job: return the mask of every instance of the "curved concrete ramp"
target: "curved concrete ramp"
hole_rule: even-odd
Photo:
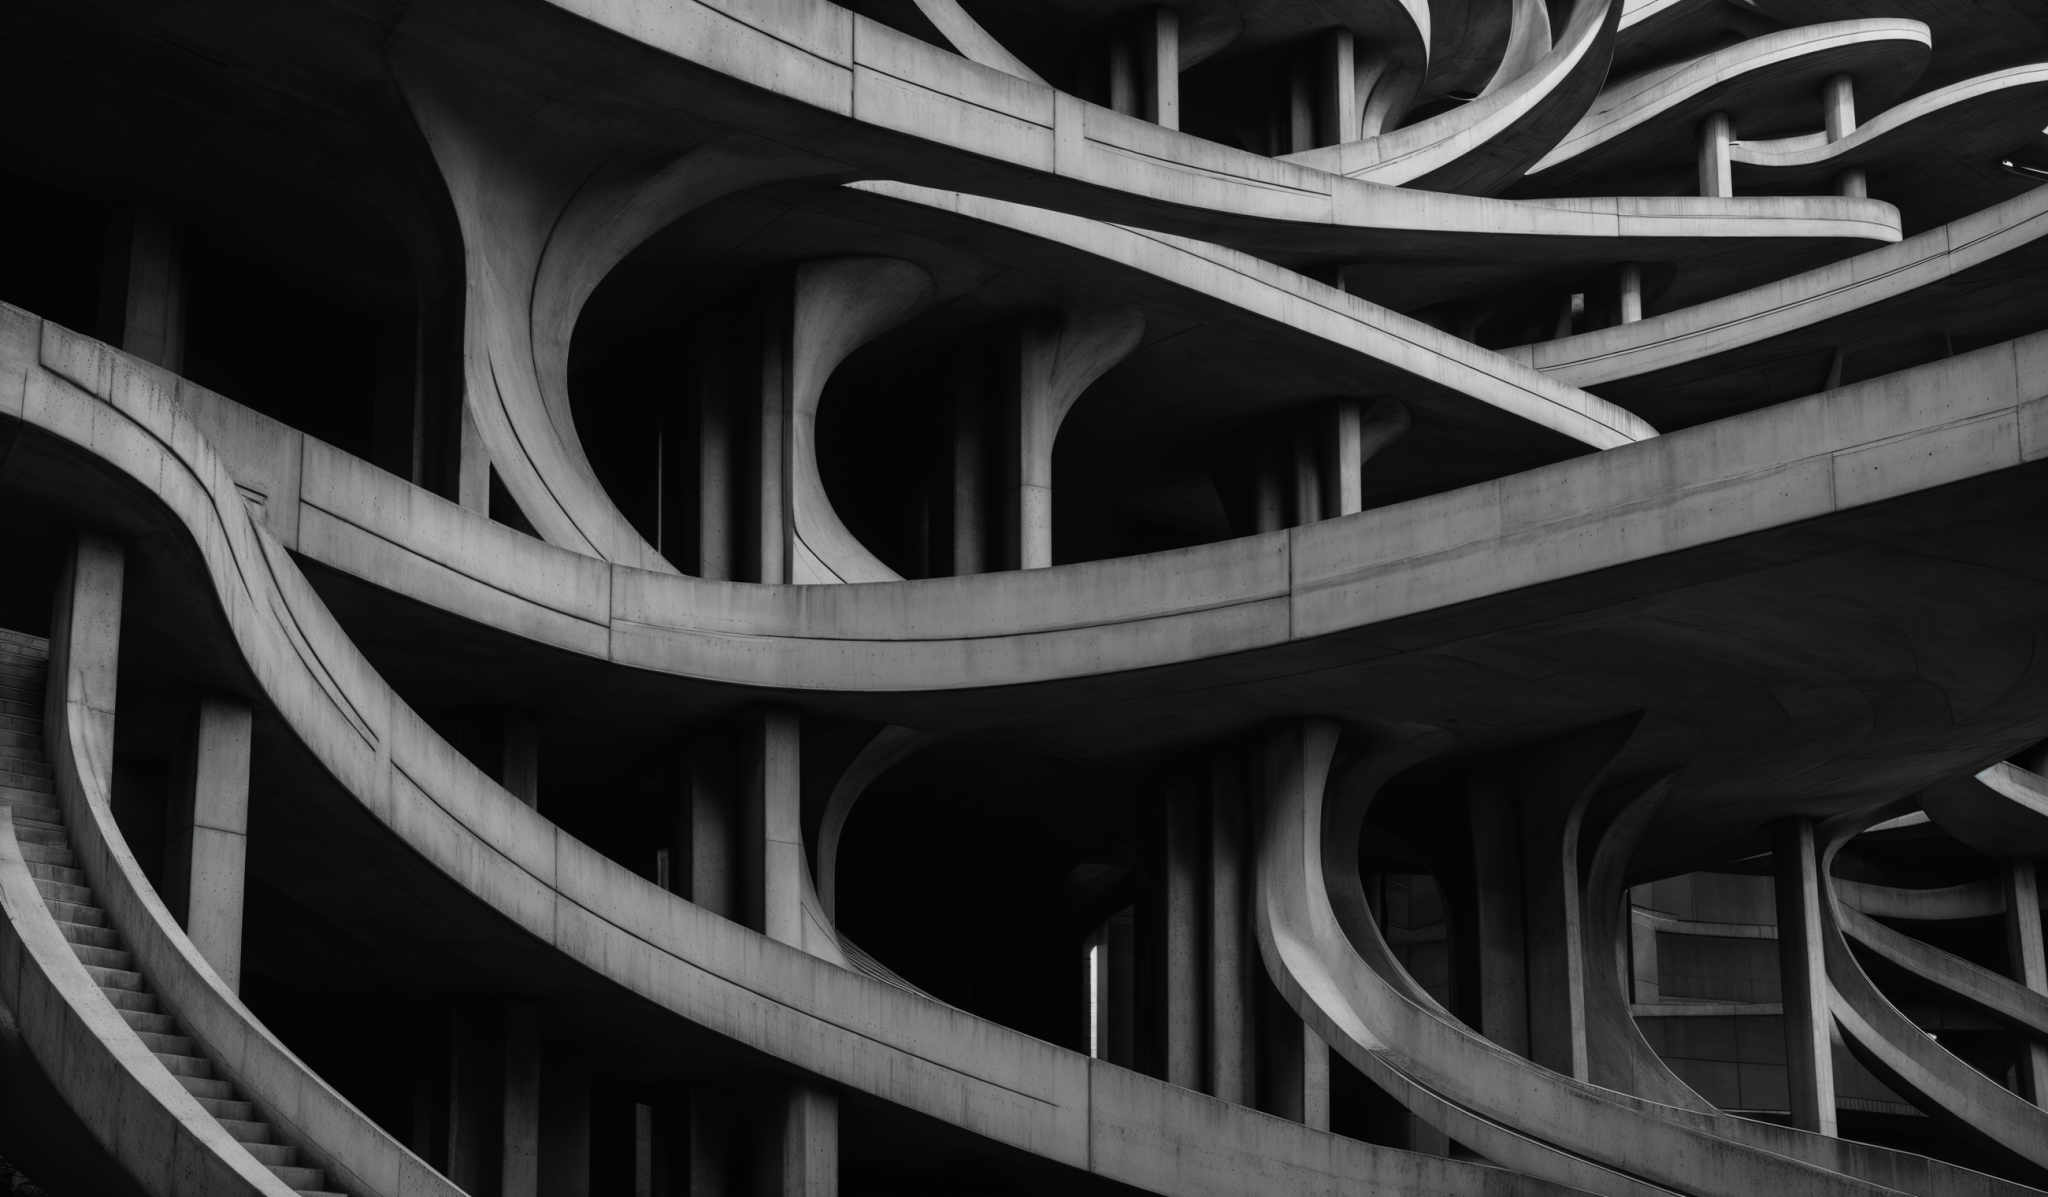
[[[2037,858],[2048,854],[2048,779],[2006,761],[1971,776],[1955,779],[1927,789],[1920,798],[1929,816],[1944,831],[1978,851],[1997,858]]]
[[[1844,903],[1838,908],[1843,932],[1850,940],[1905,971],[2028,1034],[2048,1039],[2048,997],[1978,964],[1904,934]]]

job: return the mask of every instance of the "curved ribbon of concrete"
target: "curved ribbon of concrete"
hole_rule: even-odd
[[[10,810],[0,809],[0,999],[12,1013],[27,1052],[102,1146],[151,1197],[296,1197],[294,1191],[247,1151],[156,1058],[101,991],[57,926],[20,851]]]
[[[1331,871],[1357,872],[1358,841],[1336,839],[1343,830],[1359,828],[1377,790],[1414,755],[1410,746],[1372,747],[1354,768],[1362,776],[1339,787],[1337,806],[1325,807],[1325,789],[1341,731],[1331,722],[1289,723],[1274,733],[1256,861],[1256,923],[1266,968],[1294,1010],[1350,1063],[1418,1116],[1481,1154],[1537,1176],[1596,1193],[1752,1194],[1773,1189],[1804,1194],[1900,1192],[1717,1136],[1696,1115],[1552,1073],[1461,1026],[1437,1005],[1411,996],[1418,987],[1405,973],[1371,917],[1342,919]]]
[[[1867,119],[1848,135],[1830,142],[1824,132],[1777,139],[1744,139],[1733,144],[1730,153],[1738,182],[1752,180],[1767,188],[1786,189],[1825,184],[1846,170],[1908,160],[1925,163],[1928,154],[1961,143],[1982,143],[1985,148],[2010,149],[2041,132],[2048,95],[2048,63],[2017,66],[1968,79],[1912,97]],[[2030,184],[2014,179],[2016,189]]]
[[[1710,112],[1729,111],[1739,132],[1750,109],[1783,117],[1776,89],[1812,85],[1816,119],[1819,115],[1819,85],[1827,78],[1844,73],[1855,79],[1858,97],[1875,109],[1903,92],[1924,67],[1932,46],[1927,26],[1917,20],[1867,18],[1800,27],[1768,35],[1617,83],[1604,91],[1582,120],[1528,171],[1526,192],[1582,183],[1558,183],[1554,175],[1579,179],[1606,169],[1640,168],[1646,147],[1689,162],[1697,151],[1693,123]]]
[[[6,412],[84,464],[140,487],[176,521],[196,552],[179,557],[201,573],[185,581],[211,590],[232,643],[269,706],[348,795],[427,862],[496,913],[620,989],[797,1070],[1038,1156],[1148,1191],[1187,1197],[1237,1192],[1288,1195],[1321,1185],[1398,1192],[1480,1191],[1546,1197],[1555,1189],[1477,1165],[1374,1147],[1222,1102],[1031,1038],[774,941],[689,904],[563,833],[476,768],[395,694],[348,639],[284,548],[259,520],[162,372],[102,349],[70,361],[66,374],[30,373]]]
[[[106,655],[103,628],[66,620],[53,639],[50,672],[52,690],[46,729],[55,787],[72,847],[102,909],[163,1007],[285,1140],[302,1151],[347,1192],[408,1197],[464,1197],[462,1192],[329,1086],[283,1045],[241,1002],[198,953],[145,876],[113,817],[109,788],[114,717],[71,661]],[[217,1131],[219,1122],[200,1110]]]
[[[1668,790],[1669,777],[1654,782],[1620,808],[1599,836],[1586,881],[1586,1001],[1592,1081],[1694,1113],[1697,1125],[1722,1137],[1814,1165],[1915,1193],[2020,1197],[2038,1190],[1930,1157],[1723,1113],[1684,1083],[1643,1036],[1629,1009],[1617,951],[1608,950],[1624,936],[1628,908],[1625,873],[1636,842],[1653,820]]]
[[[1031,82],[1044,83],[1044,79],[1007,49],[962,7],[958,0],[914,0],[916,8],[958,52],[972,61]]]
[[[1922,806],[1941,829],[1976,850],[1995,858],[2035,858],[2048,854],[2048,779],[2009,762],[1998,763],[1972,776],[1954,779],[1929,788],[1921,796]]]
[[[2006,899],[2001,887],[1994,882],[1977,882],[1932,889],[1914,889],[1836,879],[1833,883],[1836,894],[1845,905],[1870,916],[1903,921],[1954,921],[1996,917],[2006,911]]]
[[[1531,65],[1469,102],[1439,115],[1363,140],[1282,156],[1284,160],[1374,182],[1436,190],[1482,194],[1498,190],[1517,180],[1573,129],[1600,94],[1610,58],[1612,41],[1621,13],[1621,0],[1577,0],[1559,38]],[[1526,18],[1517,25],[1526,37],[1536,26]]]
[[[1907,302],[1922,288],[2034,245],[2048,235],[2048,188],[2042,188],[1899,242],[1738,293],[1635,322],[1501,351],[1562,381],[1586,388],[1739,351],[1886,303]]]
[[[1830,991],[1829,1007],[1845,1041],[1860,1060],[1891,1087],[1932,1116],[1941,1119],[2032,1172],[2048,1171],[2048,1112],[1998,1084],[1944,1048],[1887,999],[1863,969],[1844,936],[1845,911],[1831,884],[1824,885],[1820,924]],[[1827,838],[1818,846],[1821,877],[1830,878],[1833,861],[1843,844],[1862,828],[1854,819],[1824,829]]]
[[[2048,1039],[2048,997],[1978,964],[1890,928],[1845,902],[1838,909],[1841,925],[1846,937],[1891,963],[2025,1033]]]

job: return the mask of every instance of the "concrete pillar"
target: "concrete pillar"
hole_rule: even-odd
[[[1207,1091],[1218,1098],[1246,1105],[1252,1101],[1251,963],[1256,949],[1249,922],[1249,874],[1246,858],[1248,840],[1243,799],[1241,762],[1236,754],[1225,750],[1213,758],[1209,789],[1209,840],[1207,909],[1208,949],[1206,1036]]]
[[[632,1144],[632,1197],[657,1197],[657,1143],[656,1112],[653,1106],[643,1102],[635,1102],[630,1105]]]
[[[1108,106],[1117,112],[1128,115],[1140,115],[1141,106],[1138,63],[1131,40],[1119,32],[1111,35],[1108,51]]]
[[[1356,399],[1343,399],[1333,403],[1326,418],[1329,426],[1325,442],[1327,452],[1323,467],[1322,513],[1331,518],[1357,513],[1362,510],[1362,475],[1364,458],[1362,448],[1362,404]]]
[[[591,1081],[589,1073],[578,1061],[545,1056],[540,1092],[538,1191],[550,1197],[590,1197]]]
[[[1179,15],[1174,9],[1156,6],[1143,15],[1138,36],[1138,48],[1143,69],[1145,90],[1145,117],[1165,128],[1177,130],[1180,126],[1180,82]]]
[[[835,1095],[812,1086],[800,1084],[793,1086],[780,1103],[779,1133],[768,1136],[769,1157],[764,1161],[765,1189],[773,1197],[837,1197],[839,1162],[838,1103]]]
[[[1821,936],[1821,879],[1812,821],[1792,818],[1774,827],[1774,845],[1777,915],[1789,1093],[1793,1124],[1800,1129],[1831,1135],[1838,1133],[1832,1061],[1829,992]]]
[[[1160,854],[1162,915],[1161,942],[1164,1001],[1159,1011],[1164,1039],[1164,1080],[1193,1090],[1202,1086],[1203,998],[1202,918],[1205,908],[1202,860],[1202,835],[1206,806],[1202,793],[1189,783],[1170,786],[1161,812],[1162,850]]]
[[[1025,321],[1016,336],[1013,374],[1005,390],[1002,483],[1005,490],[1009,564],[1018,569],[1042,568],[1053,564],[1053,454],[1059,430],[1070,409],[1087,389],[1136,349],[1145,330],[1142,315],[1131,308],[1086,311],[1067,311]]]
[[[1271,1114],[1297,1121],[1316,1130],[1330,1129],[1330,1048],[1300,1018],[1269,979],[1262,976],[1259,988],[1259,1041],[1256,1051],[1260,1075],[1259,1106]],[[1290,725],[1289,734],[1272,736],[1261,752],[1260,792],[1271,800],[1284,784],[1302,784],[1305,736],[1294,733],[1300,725]]]
[[[1855,131],[1858,123],[1853,79],[1847,75],[1836,75],[1827,80],[1824,89],[1824,120],[1828,142],[1839,141]]]
[[[1253,481],[1252,515],[1254,532],[1272,532],[1287,526],[1285,511],[1285,490],[1282,480],[1282,468],[1276,452],[1269,451],[1258,454]]]
[[[1700,194],[1705,197],[1729,197],[1734,194],[1730,153],[1733,136],[1732,123],[1727,113],[1710,114],[1701,126],[1698,165]]]
[[[1619,273],[1618,319],[1621,324],[1639,322],[1643,316],[1643,280],[1640,266],[1629,262],[1621,267]]]
[[[779,942],[800,946],[803,941],[802,895],[805,865],[801,823],[800,722],[796,711],[772,709],[747,717],[744,729],[745,768],[747,917],[750,926]]]
[[[185,316],[184,239],[182,230],[156,210],[142,209],[134,213],[131,226],[125,305],[120,339],[121,349],[174,372],[182,371],[185,349]]]
[[[1304,432],[1296,436],[1292,443],[1292,478],[1293,524],[1299,527],[1322,519],[1321,501],[1320,452],[1315,435]]]
[[[442,1172],[458,1187],[470,1193],[483,1192],[489,1180],[499,1120],[493,1107],[493,1078],[486,1043],[473,1009],[457,1006],[449,1010],[448,1022],[445,1129],[441,1152]]]
[[[1836,186],[1837,194],[1849,198],[1867,198],[1869,193],[1866,172],[1860,168],[1846,171],[1838,178]]]
[[[751,580],[775,585],[791,582],[792,529],[786,459],[790,417],[791,314],[788,292],[777,292],[780,301],[764,305],[761,339],[760,384],[751,475],[752,528],[754,533]]]
[[[492,465],[481,432],[467,406],[463,403],[458,417],[456,435],[455,499],[460,506],[469,511],[487,515],[490,509],[490,486]]]
[[[698,905],[727,918],[739,918],[744,904],[740,899],[739,834],[743,820],[739,817],[738,778],[724,735],[704,735],[690,745],[681,764],[671,852],[671,889]]]
[[[2030,860],[2013,862],[2004,874],[2007,939],[2013,977],[2036,993],[2048,994],[2048,954],[2044,954],[2044,942],[2040,892],[2036,863]],[[2048,1106],[2048,1045],[2036,1036],[2023,1036],[2018,1063],[2020,1092],[2038,1105]]]
[[[986,429],[986,396],[981,385],[985,377],[980,371],[960,371],[955,375],[950,419],[952,516],[952,573],[957,576],[979,573],[988,568],[987,466]]]
[[[1584,1081],[1591,1076],[1585,1005],[1585,946],[1578,862],[1578,846],[1584,795],[1568,791],[1520,795],[1523,907],[1528,1003],[1528,1055],[1535,1063]]]
[[[1286,108],[1285,112],[1286,152],[1297,153],[1316,148],[1316,109],[1317,79],[1314,72],[1315,64],[1312,58],[1304,56],[1292,62],[1287,72]]]
[[[688,1142],[687,1191],[690,1197],[728,1197],[733,1191],[734,1145],[741,1132],[725,1103],[706,1091],[699,1091],[690,1097],[687,1133]]]
[[[1472,853],[1472,974],[1475,983],[1474,1008],[1478,1030],[1493,1042],[1520,1055],[1529,1055],[1529,995],[1525,966],[1525,935],[1522,915],[1524,862],[1520,850],[1521,829],[1512,798],[1499,777],[1491,773],[1474,778],[1467,796]]]
[[[1324,144],[1342,144],[1359,139],[1362,108],[1357,89],[1358,75],[1355,36],[1351,30],[1339,28],[1320,35],[1316,51],[1318,61],[1317,66],[1323,82],[1318,115],[1318,140]]]
[[[251,709],[232,700],[208,699],[200,702],[179,805],[171,826],[168,887],[183,916],[188,937],[230,990],[239,990],[246,869],[250,761],[253,735]]]
[[[82,742],[98,747],[80,762],[80,785],[111,797],[116,723],[115,709],[124,582],[124,551],[118,543],[92,533],[79,536],[64,566],[53,604],[48,672],[49,682],[44,711],[46,726],[53,730],[67,719],[82,732]]]
[[[724,581],[734,577],[735,558],[734,515],[732,500],[735,476],[731,415],[726,385],[728,378],[716,356],[723,348],[711,334],[698,337],[696,361],[693,373],[697,455],[697,576]]]
[[[502,716],[500,783],[524,806],[538,809],[539,749],[536,721],[530,711],[506,710]]]
[[[499,1185],[500,1197],[539,1197],[542,1117],[542,1070],[537,1011],[530,1003],[515,1001],[505,1003],[502,1065]]]

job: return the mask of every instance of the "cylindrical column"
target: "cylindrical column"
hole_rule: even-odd
[[[982,572],[987,568],[986,462],[985,430],[986,426],[984,397],[978,385],[981,375],[963,373],[956,378],[951,411],[952,549],[952,574],[967,575]]]
[[[239,988],[245,893],[250,764],[253,734],[251,708],[233,700],[208,699],[200,703],[179,810],[172,826],[169,888],[181,905],[188,937],[230,990]]]
[[[1362,442],[1363,405],[1355,398],[1335,401],[1328,414],[1327,454],[1323,466],[1323,491],[1322,514],[1331,518],[1357,513],[1362,510],[1363,447]]]
[[[1358,75],[1354,33],[1349,29],[1341,28],[1328,31],[1321,36],[1318,48],[1319,67],[1323,82],[1320,99],[1318,140],[1325,144],[1342,144],[1359,139],[1362,108],[1357,92]]]
[[[1149,10],[1143,19],[1139,36],[1145,79],[1145,117],[1165,128],[1178,130],[1180,123],[1180,80],[1179,15],[1174,9],[1160,7]]]
[[[1285,122],[1288,152],[1297,153],[1315,148],[1317,83],[1313,56],[1301,55],[1288,68]]]
[[[1139,115],[1140,109],[1138,67],[1131,40],[1119,32],[1111,36],[1108,49],[1108,104],[1114,111],[1128,115]]]
[[[786,289],[772,294],[762,314],[759,392],[752,473],[754,549],[753,553],[754,581],[773,584],[790,583],[792,538],[786,458],[790,416],[791,296]]]
[[[181,371],[185,347],[185,318],[184,241],[182,230],[154,209],[137,210],[132,220],[121,348],[136,356],[175,372]]]
[[[1774,833],[1778,930],[1789,1092],[1793,1124],[1800,1129],[1831,1135],[1838,1133],[1831,1049],[1829,994],[1821,937],[1821,884],[1812,822],[1794,818],[1776,826]]]
[[[804,855],[802,840],[799,717],[795,711],[772,709],[748,717],[743,749],[747,754],[747,911],[750,925],[770,938],[801,947]]]
[[[1208,924],[1209,938],[1206,1063],[1208,1093],[1224,1100],[1248,1105],[1252,1099],[1250,963],[1256,951],[1249,933],[1247,842],[1240,759],[1234,752],[1224,751],[1213,757],[1209,790]]]
[[[2007,868],[2004,878],[2007,939],[2013,977],[2036,993],[2048,994],[2048,954],[2044,954],[2043,923],[2037,869],[2034,861],[2016,861]],[[2018,1070],[2021,1092],[2036,1104],[2048,1106],[2048,1046],[2035,1036],[2024,1036],[2021,1043]]]
[[[1700,194],[1705,197],[1728,197],[1733,195],[1732,167],[1730,155],[1733,133],[1731,120],[1727,114],[1717,112],[1708,116],[1701,127],[1698,163]]]
[[[727,396],[720,385],[725,379],[709,356],[719,351],[709,336],[699,339],[701,349],[694,373],[696,384],[695,407],[697,451],[697,576],[722,581],[734,577],[732,489],[733,481],[733,455]]]
[[[1254,469],[1252,503],[1252,516],[1254,531],[1259,532],[1277,531],[1287,526],[1285,511],[1285,491],[1282,480],[1282,467],[1273,452],[1259,453]]]
[[[1643,316],[1643,280],[1640,266],[1634,263],[1626,263],[1619,270],[1618,320],[1622,325],[1640,321]]]
[[[507,1002],[504,1009],[499,1186],[500,1197],[538,1197],[541,1153],[542,1099],[541,1052],[536,1009],[528,1002]]]
[[[1202,1080],[1203,998],[1206,987],[1203,982],[1201,925],[1204,908],[1201,843],[1204,805],[1201,793],[1186,783],[1170,786],[1161,812],[1163,840],[1161,856],[1163,918],[1161,951],[1163,955],[1165,1080],[1187,1088],[1200,1088]]]
[[[1828,142],[1838,141],[1854,132],[1858,124],[1853,79],[1847,75],[1835,75],[1828,80],[1824,89],[1824,120]]]
[[[1321,500],[1320,455],[1316,437],[1305,432],[1295,436],[1292,445],[1292,471],[1293,523],[1298,526],[1316,522],[1322,518]]]

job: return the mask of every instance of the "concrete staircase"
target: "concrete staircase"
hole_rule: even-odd
[[[282,1142],[273,1129],[216,1069],[200,1048],[162,1008],[93,895],[71,849],[44,750],[42,708],[47,672],[47,641],[0,628],[0,803],[11,809],[17,839],[37,885],[67,940],[110,1002],[161,1063],[251,1155],[304,1197],[345,1197],[327,1186],[325,1172],[304,1162],[300,1149]]]

